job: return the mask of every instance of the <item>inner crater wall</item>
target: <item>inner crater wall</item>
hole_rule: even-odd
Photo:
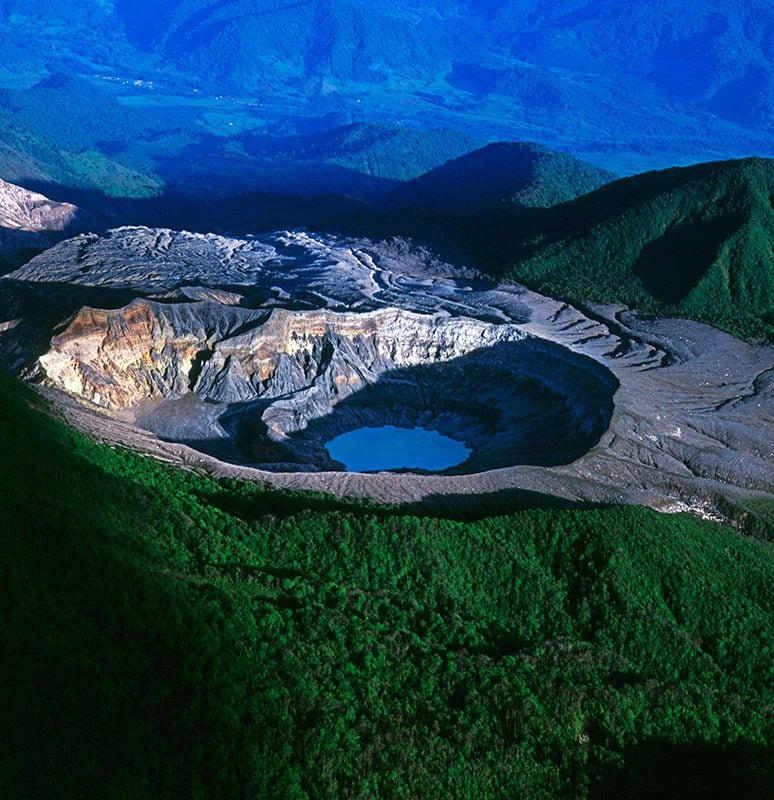
[[[344,467],[331,459],[324,445],[336,435],[363,426],[392,425],[429,428],[464,442],[472,451],[470,458],[450,472],[471,472],[518,464],[554,465],[570,462],[591,448],[609,425],[617,382],[610,372],[595,361],[538,338],[527,336],[515,326],[441,314],[419,314],[392,307],[359,314],[328,311],[253,310],[207,302],[172,304],[138,300],[123,308],[109,311],[84,308],[55,336],[39,364],[47,382],[111,411],[142,409],[141,423],[167,438],[225,454],[228,459],[279,470],[336,470]]]

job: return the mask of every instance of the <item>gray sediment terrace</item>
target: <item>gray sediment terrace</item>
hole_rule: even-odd
[[[52,248],[0,283],[5,304],[23,323],[0,330],[0,355],[41,386],[74,425],[107,442],[124,444],[175,463],[291,489],[320,491],[396,503],[495,505],[499,499],[646,504],[664,510],[690,509],[710,515],[724,502],[738,503],[773,492],[774,348],[744,343],[711,327],[683,320],[653,319],[621,307],[575,306],[438,261],[432,254],[403,241],[367,242],[286,232],[243,240],[127,227],[102,236],[80,236]],[[334,435],[366,424],[420,425],[460,439],[473,450],[469,459],[448,474],[350,474],[330,459],[324,445]],[[36,317],[34,307],[47,297],[49,313]]]

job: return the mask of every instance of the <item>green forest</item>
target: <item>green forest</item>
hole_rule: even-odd
[[[0,796],[11,798],[477,798],[764,797],[771,789],[773,610],[774,557],[764,521],[747,534],[687,515],[661,515],[644,508],[526,509],[507,515],[465,520],[409,515],[396,508],[358,506],[326,497],[284,494],[248,484],[222,482],[89,441],[51,416],[35,393],[5,375],[0,378],[3,483],[0,630],[2,639]]]
[[[770,267],[774,234],[774,160],[750,158],[647,173],[615,182],[568,203],[556,205],[539,216],[532,231],[514,218],[510,232],[500,239],[501,261],[507,265],[506,274],[543,292],[577,301],[592,300],[625,304],[645,312],[696,319],[724,329],[744,340],[774,340],[774,277]]]

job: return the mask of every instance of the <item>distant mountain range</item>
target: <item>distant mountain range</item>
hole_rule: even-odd
[[[141,108],[156,119],[145,131],[165,153],[176,155],[174,136],[182,149],[205,132],[226,140],[244,131],[283,136],[328,130],[351,122],[372,121],[387,125],[461,130],[482,144],[494,140],[535,140],[621,174],[680,164],[746,155],[774,155],[774,7],[768,0],[701,2],[697,0],[666,0],[658,5],[646,0],[522,0],[474,2],[467,0],[311,0],[289,3],[282,0],[66,0],[47,8],[26,0],[5,0],[0,8],[0,84],[23,91],[56,72],[79,75],[110,90],[126,108]],[[121,141],[119,116],[96,149],[104,156]],[[62,106],[49,92],[48,116],[58,125]],[[160,121],[174,107],[179,122]]]
[[[351,234],[414,235],[459,248],[473,241],[487,265],[544,290],[575,298],[614,299],[646,310],[695,316],[748,337],[771,334],[772,162],[762,159],[713,163],[610,182],[616,174],[751,155],[774,155],[774,5],[768,0],[738,2],[571,0],[370,0],[114,0],[63,0],[55,8],[26,0],[0,2],[0,178],[98,214],[98,228],[127,222],[243,232],[277,226],[313,226]],[[454,215],[469,215],[465,233]]]
[[[240,91],[269,92],[268,82],[318,81],[314,89],[323,93],[325,81],[381,85],[400,76],[429,84],[436,79],[470,95],[505,95],[530,106],[558,110],[577,99],[579,87],[566,79],[571,75],[610,84],[611,79],[631,80],[671,101],[680,100],[733,121],[771,126],[774,95],[774,9],[768,0],[755,0],[742,4],[725,0],[709,4],[694,0],[669,0],[659,3],[606,0],[524,0],[473,2],[466,0],[325,0],[289,3],[276,0],[177,0],[144,4],[131,0],[119,0],[112,6],[130,41],[210,83]]]
[[[192,144],[177,158],[163,167],[166,180],[180,190],[195,196],[205,188],[221,195],[258,190],[286,195],[308,196],[337,194],[365,201],[377,200],[399,183],[416,177],[480,146],[481,142],[469,136],[446,129],[421,130],[392,125],[354,123],[319,132],[282,136],[246,132],[225,140],[206,139]]]

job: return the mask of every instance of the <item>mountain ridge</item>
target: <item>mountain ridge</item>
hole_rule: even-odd
[[[400,185],[386,194],[380,205],[383,209],[417,208],[458,213],[473,210],[481,211],[490,206],[511,205],[518,207],[547,207],[587,193],[618,177],[566,154],[553,151],[542,145],[530,142],[497,142],[463,155]]]
[[[516,227],[502,253],[509,277],[569,298],[623,303],[643,311],[685,316],[718,325],[742,336],[771,338],[774,300],[774,215],[771,208],[774,195],[774,159],[749,158],[651,172],[613,182],[585,196],[545,211],[531,231]]]
[[[482,4],[451,0],[377,0],[366,5],[358,0],[315,0],[292,4],[241,0],[167,0],[162,3],[79,3],[63,0],[55,12],[37,9],[28,0],[7,0],[1,11],[0,83],[23,90],[55,71],[73,72],[97,82],[108,80],[119,95],[148,110],[166,105],[199,112],[199,125],[218,136],[229,135],[244,126],[261,129],[288,124],[297,133],[312,120],[337,124],[367,120],[426,128],[440,125],[486,139],[537,140],[622,174],[667,166],[757,153],[770,156],[774,115],[774,8],[765,0],[742,4],[721,1],[710,8],[699,0],[667,0],[657,8],[645,0],[623,4],[602,0],[518,0]],[[47,22],[35,52],[26,47],[39,17]]]

